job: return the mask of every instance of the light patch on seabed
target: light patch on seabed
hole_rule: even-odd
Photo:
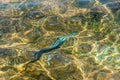
[[[6,80],[4,76],[2,75],[6,73],[2,71],[0,71],[0,80]]]
[[[112,51],[111,57],[113,55],[119,54],[118,47],[119,46],[110,46],[112,47],[108,46],[107,47],[103,49],[100,53],[97,54],[97,56],[95,56],[96,60],[96,62],[103,64],[101,63],[106,60],[110,50],[111,51]],[[112,50],[112,48],[113,48],[113,49]]]
[[[2,3],[14,2],[19,1],[17,0],[0,0],[1,4]]]

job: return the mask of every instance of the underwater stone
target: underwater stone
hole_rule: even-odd
[[[92,45],[91,45],[87,43],[83,43],[79,45],[78,48],[78,52],[82,53],[83,55],[85,53],[86,54],[90,52],[92,48]]]
[[[32,10],[37,8],[38,7],[38,3],[34,2],[26,2],[24,3],[20,5],[19,4],[19,9],[24,11],[27,10]]]
[[[116,35],[111,34],[113,35],[110,34],[108,39],[112,42],[114,43],[116,40]]]
[[[68,10],[65,8],[61,8],[59,11],[59,13],[63,14]]]
[[[3,32],[1,30],[0,33],[0,38],[3,36]]]
[[[12,68],[11,66],[5,66],[0,69],[2,71],[6,71]]]
[[[5,9],[7,9],[9,7],[8,4],[0,4],[0,10]]]
[[[115,80],[119,80],[120,78],[120,71],[117,72],[112,75],[112,79]]]
[[[120,10],[120,2],[112,2],[107,4],[106,4],[108,8],[110,8],[113,13],[114,13],[119,10]]]
[[[8,18],[0,18],[0,26],[11,26],[11,20]]]
[[[106,14],[102,12],[89,12],[85,14],[86,18],[89,17],[87,18],[92,20],[90,21],[95,21],[93,20],[97,21],[100,21],[101,19],[101,18]]]
[[[83,8],[87,8],[91,6],[93,4],[89,4],[91,3],[91,0],[75,0],[75,6],[78,7]]]
[[[25,18],[34,19],[32,20],[36,19],[40,19],[45,17],[45,15],[40,11],[31,11],[27,13],[26,13],[24,17]]]
[[[104,4],[109,3],[113,3],[118,1],[120,0],[99,0],[100,3]]]

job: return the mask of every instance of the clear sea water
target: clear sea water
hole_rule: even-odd
[[[120,80],[120,0],[0,0],[0,80]]]

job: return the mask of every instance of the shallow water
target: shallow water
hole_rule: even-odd
[[[0,3],[0,80],[120,80],[120,1],[118,0],[60,0],[5,0],[1,0]],[[34,58],[35,52],[45,52],[41,56],[39,60],[31,62]],[[76,35],[69,37],[70,33],[76,33]],[[47,49],[49,51],[43,51]],[[38,53],[36,57],[39,57]]]

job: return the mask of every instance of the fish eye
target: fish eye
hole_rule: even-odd
[[[59,40],[61,38],[59,37],[55,40]]]

